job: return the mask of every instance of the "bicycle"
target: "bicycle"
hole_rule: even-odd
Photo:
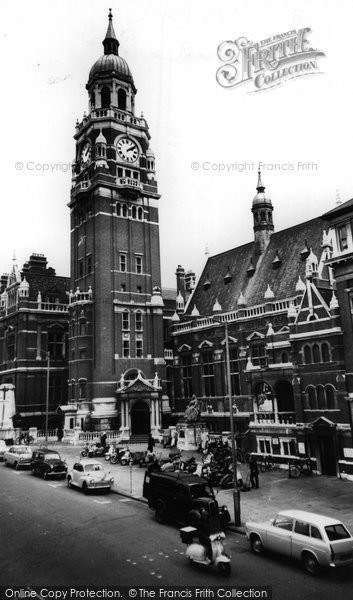
[[[313,474],[310,457],[305,459],[299,459],[293,460],[289,462],[289,467],[288,478],[297,478],[301,476],[301,475],[310,476]]]
[[[277,470],[277,466],[275,464],[272,460],[270,456],[265,456],[267,457],[263,457],[263,461],[259,463],[259,467],[261,472],[263,473],[267,471],[270,471]]]
[[[22,433],[16,438],[15,443],[21,445],[22,443],[26,445],[29,445],[33,443],[34,442],[34,438],[27,432],[26,433]]]

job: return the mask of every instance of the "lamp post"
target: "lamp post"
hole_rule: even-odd
[[[46,389],[46,404],[45,425],[45,443],[47,446],[48,440],[48,426],[49,404],[49,394],[50,372],[50,353],[48,350],[47,355],[47,368]]]
[[[228,397],[230,420],[231,442],[232,465],[233,469],[233,491],[234,520],[235,526],[240,527],[241,522],[240,490],[239,489],[237,475],[237,453],[233,415],[233,407],[231,383],[230,358],[229,341],[228,322],[225,319],[224,323],[225,333],[226,357],[227,392]],[[213,309],[217,313],[221,308],[220,306],[217,301]],[[214,320],[220,323],[219,314],[214,314]]]

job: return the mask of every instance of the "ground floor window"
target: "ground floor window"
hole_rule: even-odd
[[[272,440],[269,436],[269,438],[257,438],[257,440],[258,452],[262,454],[271,454],[272,452]]]
[[[280,438],[280,452],[282,455],[289,456],[295,456],[296,454],[296,440],[293,438]]]

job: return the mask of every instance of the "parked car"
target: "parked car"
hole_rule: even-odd
[[[7,448],[5,440],[0,440],[0,460],[3,460],[4,454],[7,450]]]
[[[28,446],[20,445],[15,445],[8,448],[4,455],[3,459],[7,467],[12,466],[17,470],[22,467],[30,466],[32,457],[33,449]]]
[[[92,459],[83,459],[74,464],[72,468],[67,475],[67,484],[69,488],[74,486],[82,489],[83,493],[87,493],[91,490],[104,490],[109,492],[114,482],[114,478],[111,476],[110,472],[106,472],[103,468],[102,464]]]
[[[45,448],[33,451],[31,462],[31,468],[33,475],[41,475],[45,480],[49,477],[60,477],[65,478],[67,473],[67,465],[61,458],[58,452]]]
[[[219,518],[220,525],[223,529],[230,522],[230,516],[226,506],[219,507],[212,488],[206,480],[192,474],[169,472],[162,472],[146,471],[144,479],[143,490],[143,495],[148,501],[149,507],[155,511],[156,520],[161,523],[172,519],[197,526],[199,518],[201,513],[201,509],[205,509],[211,515]]]
[[[276,517],[268,522],[261,523],[249,521],[245,524],[247,537],[250,542],[252,550],[259,555],[264,549],[274,551],[286,556],[301,560],[306,571],[313,575],[317,573],[321,567],[337,567],[353,564],[353,537],[342,523],[335,519],[309,512],[298,510],[288,510],[279,512]]]

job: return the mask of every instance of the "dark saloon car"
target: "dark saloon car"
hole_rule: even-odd
[[[34,475],[40,475],[45,479],[52,477],[66,478],[67,469],[67,465],[61,458],[58,452],[44,448],[33,452],[31,462],[31,470]]]

